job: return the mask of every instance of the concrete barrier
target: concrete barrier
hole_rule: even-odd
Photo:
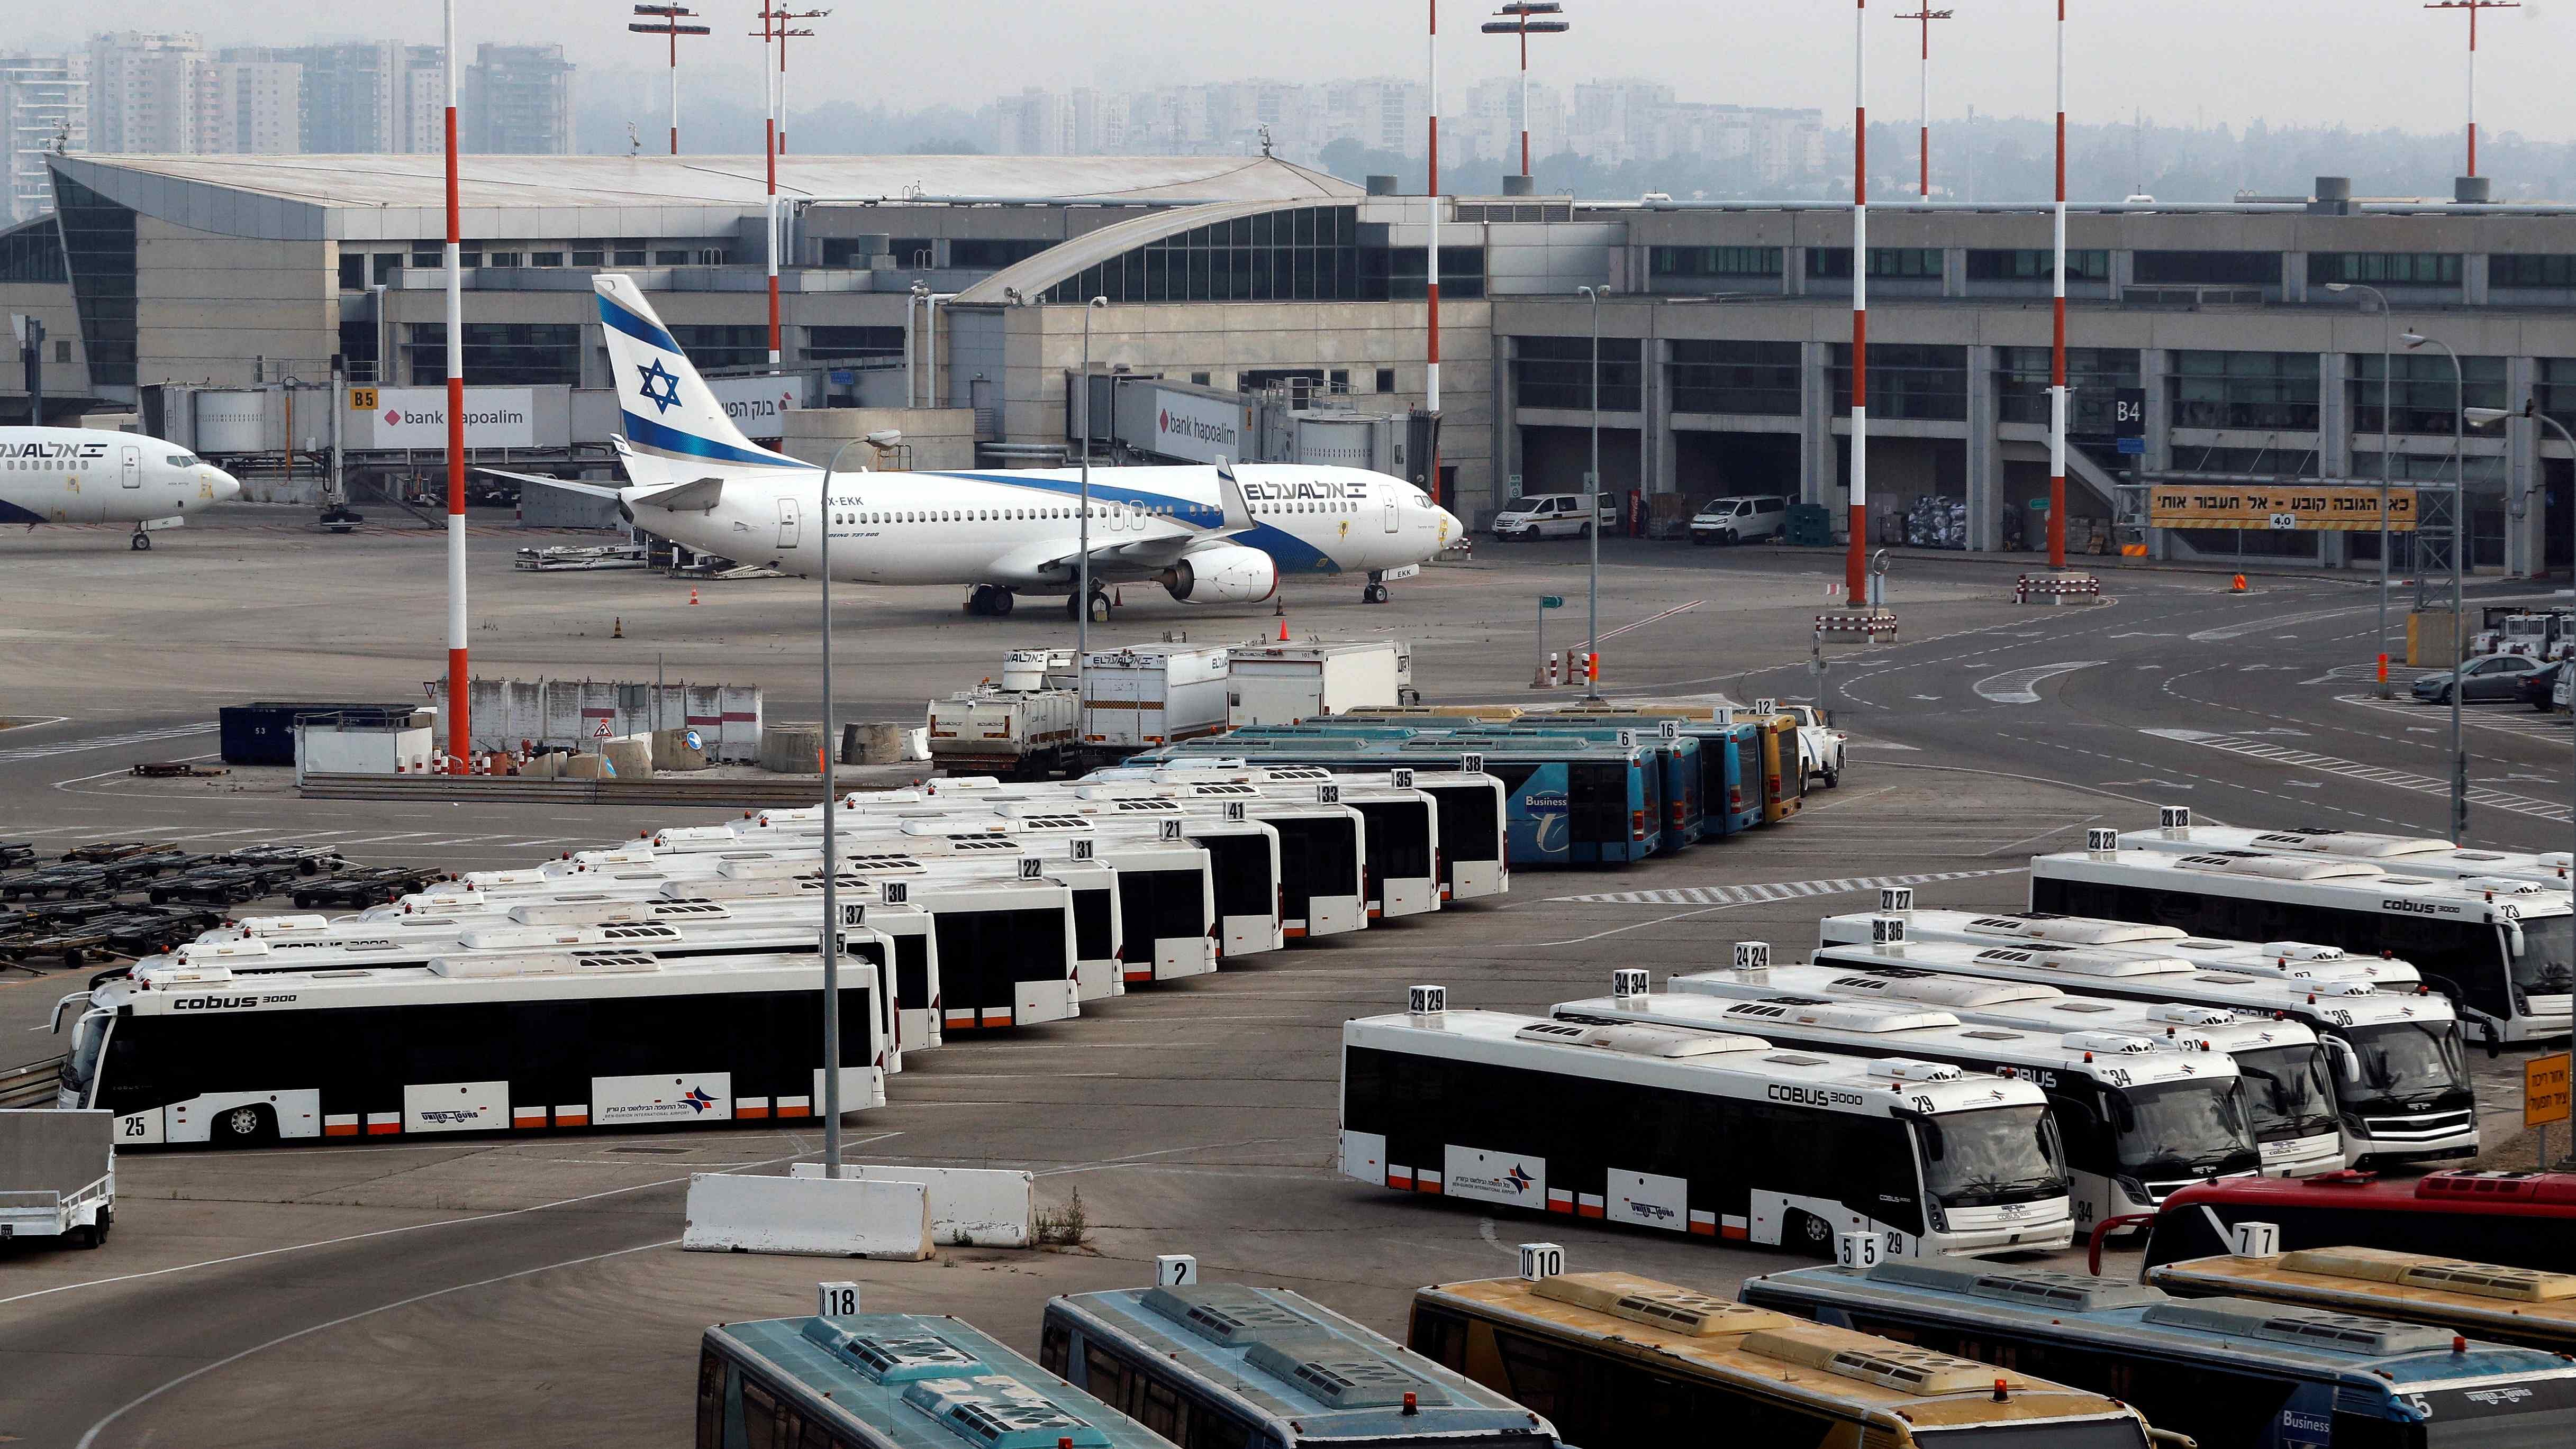
[[[1033,1175],[1027,1171],[878,1165],[843,1163],[843,1180],[922,1184],[925,1189],[933,1239],[942,1246],[1027,1247],[1031,1242]],[[790,1173],[798,1179],[822,1180],[822,1163],[791,1163]]]
[[[933,1251],[926,1188],[922,1183],[884,1180],[701,1174],[691,1177],[682,1247],[694,1251],[732,1251],[918,1261],[928,1259]]]

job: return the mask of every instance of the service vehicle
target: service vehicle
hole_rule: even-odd
[[[1837,788],[1845,766],[1845,751],[1848,735],[1833,727],[1832,712],[1810,704],[1785,703],[1778,706],[1779,710],[1796,720],[1800,742],[1810,778],[1821,778],[1828,788]]]
[[[2134,1404],[2160,1431],[2239,1449],[2308,1449],[2312,1446],[2496,1446],[2553,1444],[2576,1432],[2576,1361],[2526,1347],[2461,1338],[2447,1329],[2231,1298],[2179,1299],[2148,1286],[2045,1269],[1885,1260],[1867,1268],[1807,1267],[1747,1279],[1738,1294],[1745,1303],[1907,1342],[1932,1352],[1986,1354]]]
[[[731,957],[662,962],[643,952],[588,955],[533,952],[437,958],[429,968],[235,974],[222,965],[166,966],[124,974],[58,1002],[54,1030],[72,1020],[57,1105],[112,1112],[118,1146],[291,1143],[341,1137],[421,1136],[640,1125],[664,1129],[815,1116],[823,1087],[821,962],[818,955]],[[873,970],[853,959],[841,971],[842,1103],[851,1112],[884,1104]]]
[[[1948,1012],[1964,1023],[2042,1033],[2105,1032],[2145,1039],[2160,1050],[2226,1053],[2234,1061],[2245,1089],[2247,1108],[2266,1174],[2301,1176],[2340,1170],[2345,1166],[2330,1061],[2315,1031],[2303,1023],[2275,1018],[2250,1019],[2220,1007],[2126,1001],[2071,994],[2051,985],[1947,975],[1921,967],[1875,963],[1850,966],[1845,955],[1806,965],[1758,965],[1671,976],[1667,989],[1676,993],[1781,991],[1819,1000],[1911,1003]],[[1768,955],[1767,943],[1739,943],[1739,950]]]
[[[2478,1143],[2476,1097],[2465,1063],[2458,1020],[2449,1003],[2421,986],[2384,991],[2367,980],[2284,980],[2231,971],[2199,969],[2187,960],[2148,949],[2062,946],[2043,942],[1991,943],[1901,939],[1881,946],[1819,946],[1815,964],[1845,969],[1904,967],[1960,977],[2053,985],[2073,995],[2154,1005],[2177,1004],[2225,1009],[2246,1019],[2298,1021],[2318,1033],[2332,1065],[2336,1108],[2347,1161],[2438,1160],[2474,1156]],[[1887,917],[1882,928],[1908,927],[1903,917]]]
[[[1496,538],[1530,541],[1546,538],[1589,537],[1596,526],[1607,532],[1619,527],[1619,507],[1615,496],[1605,492],[1525,495],[1515,496],[1502,505],[1490,527]],[[1587,495],[1595,501],[1587,507]]]
[[[115,1176],[113,1123],[108,1112],[88,1109],[0,1108],[0,1246],[20,1240],[61,1239],[83,1248],[97,1248],[106,1241],[114,1222]]]
[[[997,1339],[952,1316],[856,1313],[725,1323],[704,1330],[696,1374],[694,1445],[701,1449],[1174,1449],[1174,1442],[1014,1352]]]
[[[1147,645],[1093,651],[1082,660],[1080,716],[1073,754],[1086,767],[1115,762],[1142,751],[1223,732],[1227,726],[1231,663],[1226,648],[1171,645]]]
[[[2425,1324],[2494,1342],[2518,1344],[2576,1357],[2576,1275],[2477,1262],[2414,1251],[2341,1246],[2260,1253],[2246,1252],[2166,1263],[2145,1270],[2145,1281],[2177,1297],[2255,1299],[2306,1308]]]
[[[1447,1007],[1445,988],[1415,987],[1406,1013],[1348,1021],[1344,1029],[1340,1164],[1343,1175],[1402,1191],[1431,1192],[1478,1205],[1601,1220],[1714,1240],[1746,1241],[1830,1255],[1840,1233],[1866,1234],[1892,1256],[2061,1248],[2073,1239],[2065,1160],[2042,1093],[2034,1084],[1901,1057],[1856,1060],[1779,1047],[1755,1037],[1632,1025],[1599,1026]]]
[[[2508,604],[2486,607],[2482,617],[2483,628],[2470,636],[2468,647],[2470,655],[2521,655],[2550,662],[2567,657],[2571,643],[2576,643],[2576,612],[2564,608],[2538,611]]]
[[[1843,1057],[1896,1058],[1946,1064],[1968,1073],[2027,1080],[2045,1093],[2064,1152],[2077,1231],[2150,1210],[2173,1190],[2196,1181],[2255,1174],[2262,1165],[2241,1080],[2232,1060],[2216,1052],[2163,1050],[2149,1037],[2103,1030],[2039,1031],[1964,1023],[1948,1012],[1903,1002],[1834,1000],[1771,985],[1705,977],[1675,979],[1663,994],[1646,990],[1646,972],[1631,968],[1617,972],[1613,996],[1559,1003],[1549,1012],[1555,1020],[1592,1025],[1637,1025],[1690,1031],[1756,1033],[1776,1047]],[[1926,1205],[1934,1227],[1944,1220],[1939,1205]]]
[[[2127,849],[2042,855],[2032,858],[2031,909],[2169,925],[2196,934],[2259,942],[2291,937],[2367,956],[2387,952],[2406,959],[2474,1025],[2498,1040],[2517,1042],[2568,1036],[2576,990],[2576,911],[2567,892],[2508,877],[2444,879],[2362,861],[2221,849],[2179,855]]]
[[[2026,1369],[1973,1360],[1820,1324],[1628,1273],[1553,1271],[1553,1262],[1519,1277],[1433,1284],[1414,1295],[1407,1338],[1413,1350],[1545,1414],[1571,1442],[1599,1445],[1863,1446],[1886,1449],[2145,1449],[2151,1433],[2135,1409],[2117,1399],[2037,1377]],[[1524,1253],[1554,1259],[1552,1245],[1531,1245]]]
[[[2430,1254],[2559,1274],[2576,1274],[2576,1173],[2449,1171],[2398,1180],[2359,1170],[2305,1179],[2234,1180],[2185,1189],[2163,1203],[2148,1231],[2144,1267],[2231,1252],[2235,1226],[2249,1222],[2271,1224],[2281,1250],[2364,1247]]]
[[[948,772],[990,773],[1019,778],[1039,777],[1073,764],[1080,724],[1079,696],[1072,690],[1045,688],[1023,691],[981,687],[929,702],[925,736],[932,764]]]
[[[1296,643],[1256,642],[1234,645],[1229,651],[1227,725],[1232,728],[1266,724],[1286,724],[1363,709],[1405,704],[1411,693],[1411,646],[1395,640]]]
[[[1731,545],[1772,539],[1785,532],[1788,501],[1783,495],[1748,495],[1709,499],[1689,521],[1688,532],[1693,545]]]
[[[1283,1289],[1193,1282],[1055,1296],[1046,1303],[1041,1329],[1039,1365],[1184,1445],[1282,1449],[1357,1445],[1390,1449],[1418,1443],[1465,1449],[1552,1449],[1559,1441],[1546,1418],[1294,1292]]]

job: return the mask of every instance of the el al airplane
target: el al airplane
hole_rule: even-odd
[[[0,427],[0,524],[11,524],[129,522],[136,525],[130,547],[149,550],[151,530],[182,524],[187,511],[234,499],[242,491],[238,480],[177,445],[136,433],[76,428]]]
[[[600,274],[594,280],[624,417],[618,450],[631,487],[622,489],[513,474],[500,476],[615,499],[630,523],[700,551],[809,578],[818,569],[818,529],[830,529],[832,578],[867,584],[968,584],[970,613],[1007,615],[1017,594],[1062,595],[1073,617],[1081,528],[1078,473],[1070,469],[834,473],[830,500],[822,499],[822,469],[755,444],[737,429],[641,293],[626,275]],[[1367,602],[1387,601],[1387,579],[1408,577],[1464,528],[1417,487],[1387,475],[1344,466],[1222,465],[1094,469],[1089,527],[1093,619],[1108,618],[1107,583],[1150,580],[1190,605],[1268,600],[1286,575],[1363,573]]]

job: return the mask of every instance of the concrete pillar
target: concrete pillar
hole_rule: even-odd
[[[1838,455],[1832,428],[1830,373],[1831,344],[1806,341],[1801,347],[1800,473],[1802,501],[1832,507],[1836,504],[1839,473]]]
[[[2330,478],[2351,476],[2351,398],[2349,385],[2350,360],[2347,354],[2332,351],[2319,356],[2319,473]],[[2323,567],[2343,567],[2349,563],[2348,534],[2322,530],[2318,537],[2318,558]]]
[[[1965,496],[1968,515],[1968,548],[1972,551],[1995,551],[2001,544],[2002,462],[1998,436],[2000,401],[1995,378],[1997,348],[1978,345],[1966,348],[1967,390],[1965,441]]]
[[[1783,247],[1782,293],[1786,296],[1802,296],[1806,294],[1805,249],[1797,246]]]
[[[2529,577],[2543,572],[2546,556],[2546,483],[2537,448],[2542,426],[2535,420],[2515,417],[2503,425],[2506,437],[2505,480],[2507,511],[2505,534],[2506,572],[2513,577]],[[2537,359],[2511,356],[2507,361],[2506,399],[2517,400],[2532,397],[2538,374]]]
[[[2171,393],[2168,352],[2164,349],[2148,348],[2139,352],[2139,374],[2145,397],[2146,421],[2144,465],[2149,473],[2173,467],[2171,432]],[[2164,530],[2149,528],[2147,536],[2150,557],[2161,561],[2170,557]],[[2129,253],[2115,253],[2116,263],[2124,276]]]
[[[2308,254],[2301,252],[2287,252],[2282,255],[2282,269],[2281,300],[2290,303],[2302,303],[2308,299]]]
[[[1643,342],[1642,355],[1645,370],[1641,446],[1643,455],[1641,459],[1643,486],[1649,495],[1677,492],[1676,442],[1672,426],[1673,411],[1670,378],[1670,342],[1666,339],[1650,337]]]
[[[2479,251],[2465,254],[2462,258],[2462,303],[2468,306],[2483,306],[2488,304],[2490,279],[2489,254]]]
[[[1517,414],[1518,400],[1516,357],[1518,339],[1497,333],[1493,338],[1496,436],[1493,456],[1495,460],[1489,506],[1498,510],[1502,502],[1518,491],[1511,480],[1524,474],[1523,437]],[[1480,521],[1470,516],[1466,519],[1472,529]]]
[[[610,372],[604,325],[597,323],[585,323],[580,326],[581,338],[580,357],[581,374],[579,386],[584,389],[614,389],[616,384]]]
[[[1943,250],[1941,295],[1946,299],[1966,296],[1965,271],[1967,249],[1963,247],[1951,247]]]

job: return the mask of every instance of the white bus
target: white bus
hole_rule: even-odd
[[[2233,851],[2171,855],[2142,849],[2042,855],[2032,859],[2031,909],[2172,925],[2192,933],[2254,942],[2290,937],[2370,956],[2386,951],[2408,960],[2473,1023],[2502,1041],[2526,1041],[2568,1036],[2576,982],[2576,911],[2567,892],[2513,879],[2437,879],[2351,860]]]
[[[2321,856],[2364,861],[2403,874],[2458,880],[2501,878],[2565,890],[2570,883],[2569,851],[2519,852],[2454,845],[2442,839],[2317,827],[2271,830],[2190,824],[2188,811],[2169,807],[2166,813],[2182,823],[2153,830],[2124,831],[2119,835],[2119,848],[2174,854],[2232,851]]]
[[[119,1146],[204,1143],[231,1146],[308,1140],[622,1126],[680,1127],[814,1117],[823,1095],[821,958],[811,955],[658,962],[643,953],[590,956],[537,952],[434,960],[427,970],[352,969],[238,976],[222,966],[155,967],[64,998],[54,1020],[73,1019],[57,1104],[113,1111]],[[841,1096],[846,1111],[884,1104],[871,971],[855,960],[843,970]]]
[[[1963,940],[1991,945],[2031,940],[2055,945],[2114,947],[2182,960],[2195,967],[2278,981],[2365,981],[2391,991],[2413,989],[2423,978],[2412,963],[2389,954],[2357,955],[2335,946],[2284,940],[2257,942],[2192,935],[2175,927],[2045,912],[1974,912],[1913,908],[1910,888],[1882,889],[1882,910],[1905,914],[1913,940]],[[1851,913],[1825,918],[1820,924],[1820,940],[1826,943],[1871,944],[1876,927],[1871,913]]]
[[[1894,933],[1898,944],[1818,947],[1817,962],[1838,967],[1903,966],[1953,976],[2053,985],[2071,994],[2149,1004],[2177,1003],[2225,1009],[2247,1019],[2297,1021],[2318,1032],[2331,1062],[2344,1154],[2351,1163],[2474,1157],[2478,1142],[2475,1095],[2465,1064],[2458,1018],[2448,1002],[2422,985],[2385,990],[2366,980],[2285,980],[2203,968],[2152,947],[2068,946],[2032,941],[2001,943],[1936,939],[1936,930],[1913,936],[1913,924],[1902,917],[1884,917],[1880,929]]]
[[[158,956],[144,958],[129,969],[221,965],[240,977],[274,972],[349,969],[426,969],[434,958],[559,951],[580,960],[593,955],[647,954],[658,961],[815,953],[821,949],[817,912],[742,916],[712,903],[691,903],[676,918],[550,923],[528,918],[551,913],[522,906],[504,921],[411,916],[394,922],[330,922],[319,916],[265,917],[218,928]],[[843,954],[874,966],[883,1055],[877,1064],[890,1073],[902,1071],[904,1048],[927,1049],[930,1041],[906,1042],[899,1007],[900,982],[892,937],[864,926],[842,930]],[[867,917],[881,923],[889,912],[874,911]]]
[[[1709,990],[1707,983],[1781,991],[1824,1000],[1906,1002],[1943,1010],[1965,1023],[2057,1034],[2073,1031],[2112,1032],[2146,1039],[2162,1050],[2225,1053],[2237,1064],[2266,1175],[2306,1176],[2338,1170],[2346,1166],[2328,1057],[2314,1030],[2298,1021],[2241,1018],[2227,1009],[2170,1002],[2130,1002],[2072,995],[2050,985],[1943,975],[1931,970],[1876,961],[1856,966],[1828,948],[1810,965],[1764,965],[1672,976],[1667,989],[1678,993]],[[1767,955],[1765,943],[1738,943],[1739,957],[1752,947]]]
[[[1344,1175],[1384,1187],[1710,1238],[1782,1245],[1830,1256],[1841,1233],[1874,1235],[1890,1257],[2064,1248],[2073,1234],[2064,1161],[2043,1094],[2031,1083],[1900,1058],[1860,1061],[1775,1047],[1757,1038],[1638,1026],[1590,1026],[1488,1011],[1446,1010],[1443,988],[1414,987],[1408,1012],[1345,1023],[1339,1157]]]
[[[1328,777],[1317,782],[1284,787],[1231,784],[1172,786],[1123,782],[1077,784],[1076,797],[1129,810],[1175,804],[1186,806],[1234,802],[1243,804],[1248,816],[1260,805],[1303,800],[1355,810],[1362,823],[1360,896],[1365,921],[1407,916],[1439,910],[1437,857],[1439,849],[1438,812],[1430,798],[1418,791],[1393,788],[1374,778]]]
[[[2257,1175],[2261,1160],[2239,1076],[2231,1059],[2219,1053],[2161,1050],[2147,1037],[2107,1031],[2035,1032],[2000,1026],[1964,1024],[1949,1012],[1898,1002],[1832,1000],[1770,986],[1723,979],[1678,978],[1664,994],[1649,992],[1642,969],[1613,973],[1626,994],[1557,1004],[1550,1013],[1557,1021],[1666,1027],[1689,1031],[1758,1033],[1775,1046],[1847,1057],[1895,1057],[1953,1065],[1971,1073],[2028,1080],[2046,1094],[2063,1147],[2077,1232],[2112,1218],[2145,1214],[2180,1187],[2221,1178]]]
[[[1438,880],[1442,902],[1465,901],[1508,892],[1506,792],[1502,781],[1493,775],[1444,769],[1399,767],[1408,787],[1429,796],[1437,807]],[[1082,783],[1151,784],[1169,789],[1252,785],[1273,798],[1293,798],[1315,784],[1334,781],[1390,784],[1399,770],[1340,772],[1321,766],[1262,766],[1230,763],[1116,767],[1095,772]]]

